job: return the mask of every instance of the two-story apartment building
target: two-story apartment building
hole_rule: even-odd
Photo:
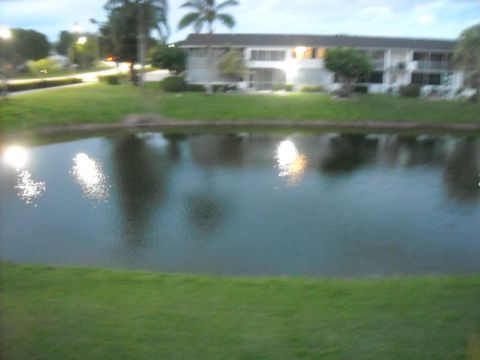
[[[323,59],[327,49],[338,47],[352,47],[368,53],[372,60],[373,70],[368,79],[361,79],[360,83],[367,85],[370,92],[385,92],[412,83],[419,84],[426,87],[440,87],[450,90],[455,90],[463,86],[463,73],[453,67],[453,53],[456,41],[425,39],[335,35],[331,36],[321,35],[238,34],[192,34],[183,43],[187,56],[186,80],[191,84],[205,84],[209,83],[220,84],[228,82],[219,73],[216,64],[228,47],[238,49],[243,56],[247,70],[241,83],[243,87],[258,90],[273,89],[283,87],[290,83],[296,90],[306,86],[320,86],[333,90],[339,86],[336,76],[325,68]]]

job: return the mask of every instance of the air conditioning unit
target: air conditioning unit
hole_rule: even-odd
[[[401,70],[405,70],[406,68],[406,63],[404,62],[399,62],[397,65],[397,69]]]

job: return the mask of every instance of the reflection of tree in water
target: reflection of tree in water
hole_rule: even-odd
[[[199,235],[204,236],[211,234],[225,221],[228,209],[225,198],[220,194],[216,186],[213,171],[215,167],[238,167],[242,165],[244,149],[242,143],[242,138],[236,135],[229,135],[208,135],[196,136],[189,141],[191,155],[193,162],[203,168],[203,175],[196,180],[195,190],[186,197],[186,208],[188,221],[199,233]]]
[[[224,134],[220,135],[209,135],[195,136],[189,141],[190,149],[193,161],[199,165],[206,167],[225,166],[229,166],[238,167],[242,165],[243,161],[243,154],[244,150],[242,142],[242,138],[235,134]]]
[[[180,143],[188,138],[187,136],[183,134],[173,133],[164,133],[163,136],[167,141],[168,139],[168,149],[167,147],[168,155],[170,160],[177,161],[181,160],[181,152]]]
[[[123,215],[123,228],[124,238],[128,247],[137,248],[142,246],[148,236],[148,231],[152,214],[165,197],[166,193],[166,175],[168,171],[168,163],[162,150],[147,144],[146,139],[133,135],[127,135],[116,142],[113,152],[113,179],[116,183],[120,205]]]
[[[331,139],[328,149],[328,154],[321,162],[321,168],[324,172],[333,174],[340,173],[346,173],[354,171],[357,168],[372,161],[376,154],[376,149],[378,145],[378,141],[371,139],[366,140],[365,135],[353,135],[342,135]]]
[[[463,201],[472,201],[477,200],[480,196],[479,177],[480,173],[480,169],[476,143],[473,139],[468,138],[458,142],[453,151],[447,158],[444,175],[444,179],[449,195],[458,200]]]
[[[410,136],[406,135],[392,136],[382,149],[383,154],[382,154],[388,165],[393,166],[402,165],[409,166],[441,164],[445,161],[444,140],[439,138]]]
[[[201,235],[208,235],[212,233],[222,224],[225,219],[226,211],[226,206],[220,201],[219,197],[207,192],[199,192],[188,195],[186,202],[188,214],[188,219],[190,222]]]

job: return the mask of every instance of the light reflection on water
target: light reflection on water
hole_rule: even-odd
[[[15,187],[18,191],[17,195],[18,195],[19,199],[23,200],[27,204],[33,204],[34,200],[38,198],[44,194],[46,190],[46,182],[40,182],[33,180],[31,175],[28,171],[24,170],[17,176],[18,182]]]
[[[307,156],[299,153],[294,143],[290,140],[282,140],[278,145],[276,151],[275,158],[277,162],[277,167],[279,171],[279,177],[288,177],[288,184],[292,186],[298,184],[308,164]]]
[[[480,221],[480,189],[478,185],[480,170],[480,139],[468,137],[416,137],[399,135],[325,134],[316,135],[259,133],[194,135],[146,133],[91,139],[27,148],[28,161],[22,177],[10,165],[0,172],[0,229],[2,237],[2,255],[7,261],[151,268],[165,271],[211,272],[223,274],[312,275],[345,276],[480,272]],[[24,189],[38,205],[42,208],[27,206],[17,198]],[[84,199],[103,199],[108,195],[108,201],[91,202]],[[19,178],[23,188],[17,188]]]
[[[74,164],[70,172],[77,184],[80,186],[86,197],[92,200],[105,201],[108,197],[109,192],[108,191],[107,178],[103,172],[101,163],[84,153],[78,153],[73,159]]]

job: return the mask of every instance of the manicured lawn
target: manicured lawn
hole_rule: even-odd
[[[462,101],[431,101],[423,99],[405,99],[382,95],[361,96],[352,100],[334,100],[324,94],[252,95],[222,94],[207,96],[201,93],[167,94],[161,93],[157,84],[150,84],[142,96],[140,89],[128,85],[116,86],[99,84],[75,88],[51,90],[47,92],[15,96],[0,102],[0,130],[7,131],[26,129],[47,125],[112,122],[120,121],[127,115],[133,113],[145,113],[162,114],[169,117],[180,119],[219,120],[250,120],[254,121],[269,120],[328,120],[348,122],[363,120],[378,121],[407,121],[441,123],[467,123],[480,122],[480,104],[475,105]]]
[[[79,268],[60,268],[4,264],[1,275],[2,333],[4,359],[137,359],[403,359],[465,359],[480,351],[480,277],[434,277],[346,280],[303,278],[227,278]]]

